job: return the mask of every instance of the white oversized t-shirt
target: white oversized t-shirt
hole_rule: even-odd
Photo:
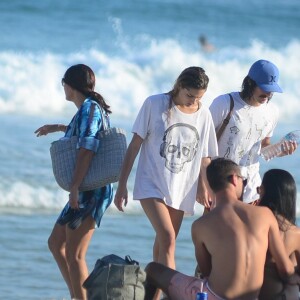
[[[261,180],[259,172],[259,158],[262,140],[267,137],[271,137],[278,120],[278,110],[276,106],[270,102],[257,106],[251,106],[242,100],[238,92],[231,93],[234,100],[234,107],[232,115],[218,143],[218,148],[219,156],[227,158],[232,160],[241,166],[242,175],[247,176],[248,182],[244,194],[244,202],[248,203],[258,199],[257,188],[261,184]],[[226,117],[230,109],[230,98],[228,94],[217,97],[211,104],[210,109],[216,131],[218,131],[223,121]]]
[[[160,94],[148,97],[142,107],[133,126],[132,132],[137,134],[144,140],[141,149],[136,175],[133,196],[134,199],[139,200],[147,198],[157,198],[161,199],[169,206],[183,211],[187,214],[193,214],[196,197],[198,179],[202,157],[213,157],[217,156],[217,145],[214,127],[211,116],[208,108],[201,106],[197,112],[190,114],[182,113],[174,104],[169,110],[169,102],[170,96],[167,94]]]

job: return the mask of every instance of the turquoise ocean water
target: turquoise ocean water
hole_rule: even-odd
[[[41,138],[36,138],[33,131],[41,125],[54,122],[67,123],[75,112],[75,106],[65,101],[60,81],[66,68],[74,63],[85,63],[93,68],[97,77],[96,87],[107,100],[113,109],[112,121],[114,125],[124,127],[131,139],[130,129],[137,113],[147,95],[168,91],[183,68],[192,65],[201,65],[210,77],[209,88],[202,102],[208,106],[217,95],[239,89],[242,81],[252,63],[261,58],[272,60],[281,70],[280,83],[285,93],[274,95],[272,100],[280,109],[280,120],[275,132],[273,142],[289,131],[299,129],[300,70],[299,1],[259,0],[240,1],[236,0],[142,0],[113,1],[94,0],[86,1],[56,0],[1,0],[0,7],[0,178],[0,299],[13,300],[17,299],[52,300],[68,299],[67,289],[52,258],[47,249],[47,239],[58,214],[67,199],[67,193],[59,189],[53,178],[49,152],[50,143],[61,136],[56,134]],[[153,231],[137,202],[130,201],[125,213],[121,214],[112,206],[104,217],[101,228],[96,231],[86,258],[91,269],[98,258],[111,253],[123,256],[129,254],[144,265],[151,260]],[[202,207],[196,206],[196,216],[185,218],[178,240],[176,256],[178,270],[192,274],[195,265],[193,248],[190,236],[190,225],[202,212]],[[284,168],[294,175],[300,192],[299,150],[293,156],[273,160],[268,163],[262,161],[261,173],[271,168]],[[217,49],[212,53],[202,53],[197,38],[203,33]],[[134,171],[129,182],[129,192],[131,196]]]

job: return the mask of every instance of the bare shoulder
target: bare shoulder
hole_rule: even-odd
[[[206,215],[202,216],[195,220],[192,224],[192,228],[196,228],[204,226],[201,224],[205,223],[203,224],[205,225],[206,216],[204,216]]]
[[[200,217],[193,222],[192,226],[192,230],[198,230],[196,231],[202,230],[208,227],[208,224],[212,222],[212,221],[215,217],[213,212],[210,212]]]
[[[247,208],[248,216],[250,219],[252,224],[256,226],[260,226],[262,228],[278,226],[277,221],[272,211],[267,207],[258,206],[254,206],[247,204]]]
[[[286,232],[286,238],[288,243],[292,243],[294,246],[294,248],[298,248],[299,252],[300,250],[300,228],[294,225]]]
[[[251,206],[254,210],[254,212],[255,214],[261,216],[259,217],[264,217],[270,219],[275,220],[274,214],[272,212],[268,207],[258,206]]]
[[[226,220],[223,215],[224,215],[224,208],[222,207],[217,207],[213,209],[213,210],[194,221],[192,225],[192,230],[193,230],[204,235],[207,235],[214,231],[218,229],[218,226],[220,226],[220,223],[226,222]]]
[[[296,238],[296,236],[300,237],[300,227],[298,227],[295,225],[293,225],[290,230],[292,234],[293,233],[295,236]]]
[[[268,220],[268,223],[273,225],[277,227],[278,225],[278,224],[273,212],[267,207],[258,207],[260,206],[256,207],[259,208],[261,212],[260,212],[264,222],[267,223]]]
[[[220,209],[217,207],[215,208],[209,212],[201,216],[193,222],[196,224],[200,224],[200,225],[204,223],[205,224],[209,222],[214,222],[212,221],[216,218],[218,218]]]

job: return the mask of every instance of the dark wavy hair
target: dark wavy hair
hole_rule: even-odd
[[[108,113],[112,113],[109,105],[105,101],[101,94],[94,91],[95,85],[95,75],[92,69],[86,65],[82,64],[78,64],[72,66],[68,68],[63,77],[62,81],[81,93],[86,97],[90,97],[101,105],[102,108]]]
[[[271,169],[265,173],[263,177],[262,184],[264,190],[264,194],[261,199],[259,205],[268,207],[271,209],[275,216],[279,215],[283,217],[291,223],[295,225],[296,223],[296,206],[297,190],[295,181],[292,175],[288,172],[284,170],[280,169]],[[281,225],[279,221],[279,228],[284,232],[284,220]]]
[[[256,82],[253,80],[248,76],[246,76],[243,81],[242,85],[242,89],[240,94],[242,99],[250,99],[253,95],[254,91],[257,86]]]

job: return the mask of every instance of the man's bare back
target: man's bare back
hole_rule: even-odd
[[[151,290],[155,287],[162,289],[172,300],[179,300],[184,299],[195,300],[197,292],[203,288],[208,294],[208,299],[220,299],[253,300],[258,298],[259,291],[263,282],[264,266],[268,249],[274,261],[278,272],[283,279],[287,278],[294,273],[294,267],[287,254],[279,232],[277,221],[269,208],[252,206],[241,201],[245,184],[238,165],[229,160],[219,158],[211,162],[207,169],[207,180],[216,197],[216,208],[194,222],[192,226],[192,237],[195,248],[195,254],[199,269],[205,279],[201,280],[181,273],[154,262],[147,265],[146,269],[149,286],[146,300],[151,298]]]
[[[252,206],[235,200],[231,202],[219,205],[213,210],[198,220],[194,222],[192,229],[192,233],[196,251],[196,256],[198,263],[201,267],[201,272],[205,275],[209,275],[209,284],[213,291],[219,295],[229,299],[235,298],[238,295],[244,294],[243,299],[256,299],[263,281],[264,264],[268,247],[268,238],[269,232],[272,228],[277,226],[276,220],[270,210],[266,208]],[[211,263],[211,272],[206,274],[206,267],[208,271]]]
[[[252,206],[239,200],[242,195],[243,189],[243,181],[238,168],[234,169],[225,176],[229,183],[225,183],[223,188],[215,190],[216,198],[216,208],[193,223],[192,230],[192,235],[195,248],[196,258],[202,274],[207,277],[209,285],[214,292],[220,296],[227,299],[256,299],[263,282],[264,268],[268,246],[273,257],[276,257],[276,262],[278,270],[283,277],[293,272],[292,264],[287,255],[281,239],[277,222],[273,214],[268,208]],[[212,174],[208,174],[209,182],[218,180],[211,176],[219,169],[217,167]]]

